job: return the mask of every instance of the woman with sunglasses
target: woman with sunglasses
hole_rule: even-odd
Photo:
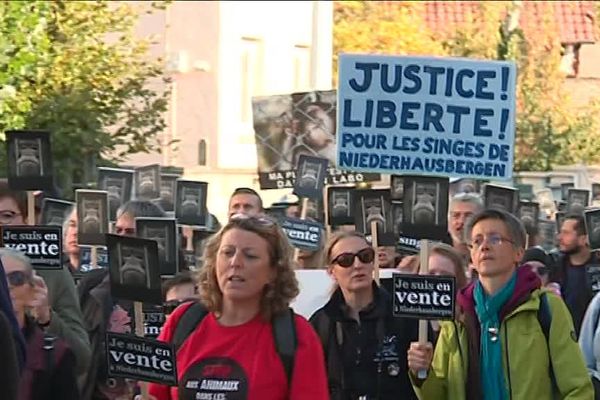
[[[14,311],[26,342],[26,348],[27,354],[25,366],[20,378],[19,387],[19,400],[68,399],[76,400],[80,398],[77,385],[76,374],[76,360],[73,352],[62,339],[47,333],[38,325],[30,314],[36,295],[36,286],[44,282],[35,275],[29,259],[21,253],[11,249],[1,248],[0,257],[5,270],[13,305]]]
[[[375,251],[360,232],[336,232],[329,240],[324,251],[328,271],[335,282],[335,289],[328,303],[309,319],[321,339],[325,354],[331,400],[385,399],[416,399],[408,377],[406,352],[411,341],[417,340],[418,332],[416,323],[411,320],[392,317],[392,300],[389,294],[374,282],[373,275]]]
[[[175,343],[179,387],[172,387],[150,384],[150,394],[158,400],[177,399],[184,400],[217,398],[282,400],[287,399],[310,399],[320,400],[328,398],[322,350],[318,338],[308,322],[300,316],[291,314],[289,304],[298,293],[298,285],[293,268],[291,248],[283,231],[270,219],[234,214],[223,228],[208,240],[203,254],[204,264],[198,277],[200,303],[187,303],[180,306],[168,318],[158,340]],[[280,347],[282,336],[295,342],[295,350],[284,354]],[[289,316],[282,329],[278,323],[284,316]],[[182,331],[184,340],[177,343]],[[191,325],[191,330],[181,330]],[[201,317],[193,320],[194,314]]]

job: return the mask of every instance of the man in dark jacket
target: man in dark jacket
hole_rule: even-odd
[[[587,270],[590,266],[599,262],[596,256],[590,251],[584,219],[580,214],[569,214],[564,217],[558,236],[560,253],[557,261],[557,265],[551,273],[550,281],[560,283],[562,296],[572,316],[577,336],[579,333],[586,309],[593,296]]]

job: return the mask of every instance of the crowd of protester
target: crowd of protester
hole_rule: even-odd
[[[449,199],[448,238],[430,248],[427,274],[455,277],[457,289],[455,318],[427,323],[429,342],[419,341],[418,320],[394,317],[390,290],[375,279],[374,268],[392,269],[399,273],[420,273],[419,256],[398,253],[393,245],[373,248],[367,237],[348,226],[327,234],[319,251],[295,254],[283,230],[267,215],[260,195],[250,188],[238,188],[230,195],[228,221],[221,226],[214,220],[214,233],[204,244],[200,269],[181,272],[163,282],[163,311],[167,318],[158,339],[175,345],[179,386],[149,385],[148,399],[203,399],[201,387],[212,371],[225,368],[237,380],[231,399],[467,399],[600,399],[600,299],[594,294],[586,269],[599,261],[590,249],[584,219],[580,214],[565,215],[557,237],[556,250],[549,252],[529,241],[523,224],[515,215],[496,209],[485,209],[481,198],[475,193],[460,193]],[[80,270],[80,251],[77,241],[77,210],[67,214],[63,227],[63,269],[35,270],[27,257],[14,250],[0,248],[0,343],[2,399],[141,399],[140,382],[108,375],[105,342],[106,332],[132,333],[131,303],[112,297],[108,269]],[[307,320],[291,310],[290,305],[300,290],[294,270],[300,268],[324,268],[332,279],[330,299]],[[136,236],[135,218],[166,216],[155,202],[133,200],[118,208],[114,234]],[[27,222],[26,195],[0,183],[0,224],[23,225]],[[287,216],[300,216],[298,200],[283,199]],[[186,242],[182,236],[181,260]]]

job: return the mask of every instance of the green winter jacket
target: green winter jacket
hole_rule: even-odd
[[[549,339],[549,347],[559,393],[556,397],[552,397],[552,385],[549,372],[548,355],[548,346],[537,316],[537,312],[540,304],[540,289],[535,289],[527,299],[502,318],[500,330],[505,378],[509,395],[511,400],[542,400],[547,399],[594,400],[593,388],[575,337],[572,319],[562,299],[551,293],[546,294],[552,317]],[[476,358],[469,357],[469,348],[479,348],[468,341],[469,322],[445,321],[442,325],[428,377],[423,381],[410,374],[417,396],[422,400],[464,400],[482,395],[473,394],[473,385],[480,388],[479,377],[469,379],[468,370],[475,371],[480,367],[469,368],[469,362],[478,363],[479,353]]]

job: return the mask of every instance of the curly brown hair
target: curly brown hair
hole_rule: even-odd
[[[224,234],[232,229],[239,229],[254,233],[267,241],[271,266],[276,272],[276,276],[273,282],[265,287],[260,304],[260,313],[266,319],[270,319],[274,316],[288,309],[290,303],[299,294],[298,282],[295,276],[292,259],[292,249],[285,234],[272,220],[262,217],[237,217],[233,216],[222,229],[208,240],[202,257],[204,264],[198,275],[199,292],[200,300],[208,310],[218,315],[222,312],[223,300],[223,294],[218,284],[216,276],[216,264],[217,254]]]

